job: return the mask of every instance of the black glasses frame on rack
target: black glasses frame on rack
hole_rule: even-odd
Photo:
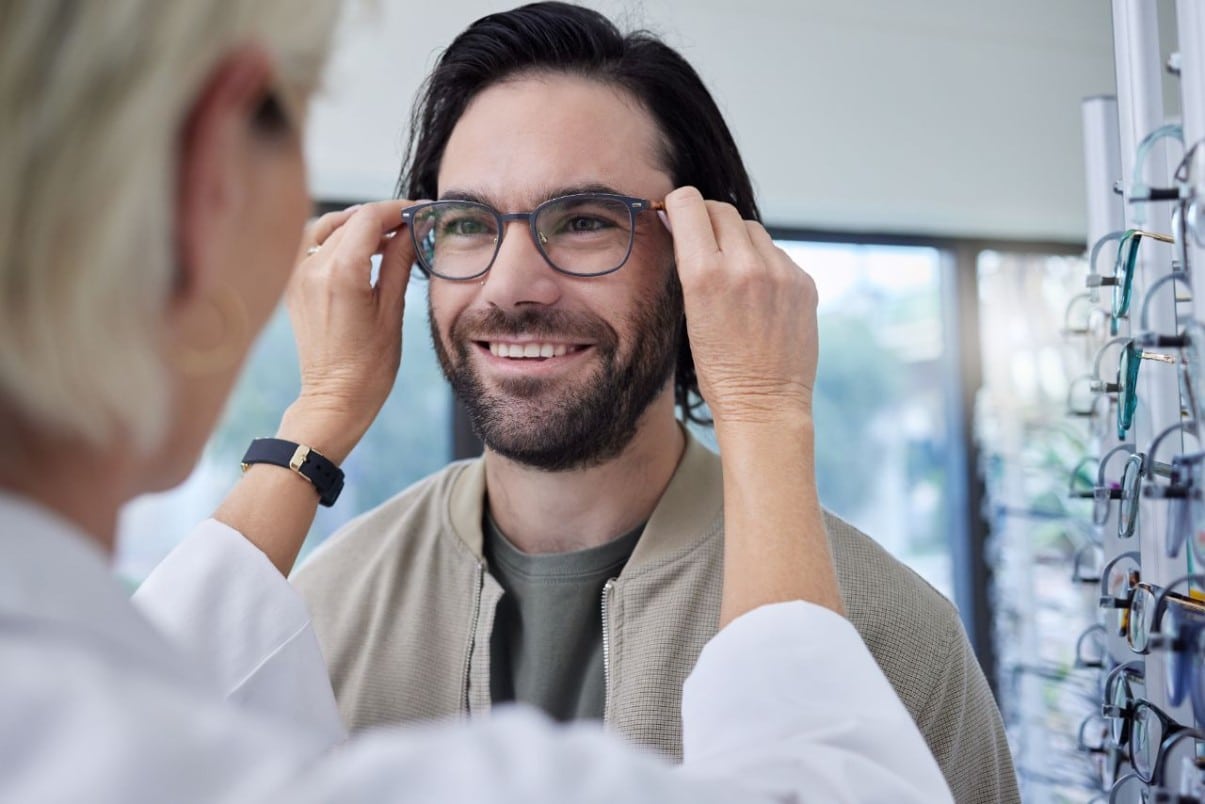
[[[1168,702],[1174,706],[1180,705],[1186,698],[1190,699],[1195,719],[1199,722],[1205,721],[1205,615],[1205,594],[1199,588],[1205,586],[1205,574],[1189,574],[1173,580],[1161,589],[1153,601],[1148,601],[1152,611],[1147,644],[1149,651],[1169,652],[1164,663]],[[1189,587],[1186,595],[1173,591],[1182,584]]]

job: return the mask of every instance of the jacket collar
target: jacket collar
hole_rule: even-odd
[[[683,455],[666,490],[652,514],[624,574],[671,559],[702,539],[719,521],[723,511],[722,496],[715,494],[715,489],[722,488],[722,473],[719,457],[696,439],[684,428],[686,444]],[[478,559],[482,559],[483,549],[482,521],[486,488],[484,458],[464,462],[452,481],[448,515],[453,531]]]

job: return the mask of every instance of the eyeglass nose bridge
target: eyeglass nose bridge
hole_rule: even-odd
[[[513,222],[522,222],[526,224],[526,228],[533,242],[545,260],[550,262],[545,250],[549,238],[536,228],[536,218],[540,210],[537,206],[537,209],[529,212],[495,213],[498,224],[498,233],[494,239],[496,249],[494,257],[488,268],[492,269],[506,235],[507,225]]]

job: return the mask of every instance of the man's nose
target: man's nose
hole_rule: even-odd
[[[505,223],[501,233],[501,243],[494,262],[484,280],[483,294],[486,300],[503,309],[525,304],[553,305],[561,296],[560,276],[550,267],[532,239],[529,222],[512,220]]]

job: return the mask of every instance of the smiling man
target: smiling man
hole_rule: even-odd
[[[405,720],[481,714],[508,700],[533,703],[558,719],[600,718],[634,742],[681,757],[681,685],[719,621],[724,547],[723,476],[720,459],[691,438],[674,413],[698,420],[699,397],[669,231],[655,208],[676,186],[693,185],[707,198],[719,238],[727,225],[768,243],[740,155],[717,107],[693,69],[674,51],[647,33],[624,35],[593,10],[546,2],[483,18],[464,31],[442,55],[415,110],[411,156],[402,176],[402,195],[432,199],[406,211],[421,267],[430,277],[430,324],[441,366],[487,448],[481,459],[453,464],[356,520],[327,543],[294,577],[312,610],[343,714],[353,728]],[[851,525],[825,514],[846,612],[919,726],[959,802],[1017,801],[1016,785],[998,712],[951,604]],[[734,364],[745,358],[741,343],[725,348]]]

